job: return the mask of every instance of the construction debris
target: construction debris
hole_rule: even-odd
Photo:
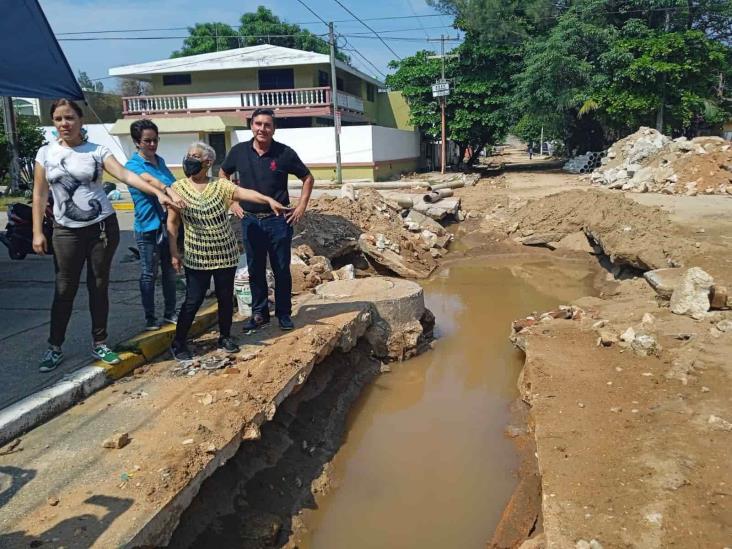
[[[350,258],[353,254],[363,254],[369,264],[387,269],[402,276],[424,279],[438,266],[430,250],[434,247],[446,245],[449,240],[444,238],[444,230],[440,225],[439,238],[429,244],[422,238],[421,230],[416,235],[406,227],[399,207],[384,198],[374,189],[359,190],[357,199],[325,197],[313,200],[309,214],[297,225],[293,245],[297,254],[307,263],[294,277],[298,282],[294,285],[300,290],[313,287],[320,283],[317,279],[332,280],[333,274],[324,277],[313,264],[314,256],[323,256],[331,261],[344,257]],[[322,271],[332,271],[332,266]],[[425,224],[421,218],[418,224]]]
[[[590,173],[601,165],[601,161],[608,154],[604,151],[598,152],[590,152],[570,158],[563,166],[563,170],[573,173]]]
[[[642,127],[635,133],[615,143],[602,161],[602,166],[593,172],[591,179],[592,183],[604,185],[612,189],[620,189],[633,192],[658,192],[666,194],[684,194],[692,196],[698,194],[732,194],[732,144],[719,137],[698,137],[691,140],[683,137],[672,140],[652,128]]]

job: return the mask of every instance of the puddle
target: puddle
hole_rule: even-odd
[[[263,425],[261,441],[244,443],[236,455],[207,480],[181,520],[168,547],[222,548],[297,547],[301,549],[335,549],[485,547],[515,486],[518,457],[512,442],[504,434],[512,404],[518,395],[516,381],[524,358],[508,341],[511,320],[593,293],[592,281],[598,267],[590,261],[559,261],[514,256],[466,259],[444,267],[424,285],[426,302],[437,318],[435,350],[401,364],[391,364],[392,372],[378,376],[379,366],[363,342],[347,355],[336,351],[315,368],[304,388],[281,404],[273,420]]]
[[[516,380],[524,358],[507,340],[511,320],[592,293],[592,278],[587,263],[561,263],[546,261],[512,262],[511,266],[497,266],[496,260],[472,259],[446,267],[424,285],[426,302],[437,318],[436,332],[440,335],[433,351],[397,366],[366,388],[349,415],[346,439],[332,462],[332,492],[316,499],[317,509],[303,512],[305,528],[297,541],[298,548],[329,549],[483,547],[490,538],[517,481],[513,473],[518,465],[514,447],[503,431],[509,420],[509,406],[517,398]]]

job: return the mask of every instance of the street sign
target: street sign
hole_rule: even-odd
[[[448,81],[443,80],[437,82],[432,85],[432,93],[433,97],[437,97],[446,96],[450,94],[450,85]]]

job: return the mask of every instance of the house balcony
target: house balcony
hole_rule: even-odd
[[[270,108],[276,111],[278,117],[332,116],[331,87],[309,88],[270,90],[248,90],[232,92],[177,94],[123,97],[123,115],[127,118],[150,116],[158,117],[163,116],[198,115],[232,113],[241,113],[245,118],[258,108]],[[360,121],[365,120],[363,99],[338,90],[337,95],[338,107],[344,117]]]

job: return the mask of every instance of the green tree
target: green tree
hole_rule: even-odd
[[[593,105],[609,126],[621,133],[628,133],[641,125],[654,126],[668,133],[686,133],[703,124],[714,125],[724,122],[730,113],[725,102],[714,94],[715,87],[729,57],[729,50],[721,44],[707,38],[701,31],[691,30],[670,33],[649,29],[641,25],[633,25],[635,29],[613,44],[612,48],[599,57],[602,76],[592,95]]]
[[[468,148],[473,150],[467,164],[472,165],[485,146],[497,144],[505,138],[511,126],[510,100],[511,96],[511,75],[517,68],[517,60],[512,49],[494,47],[482,44],[469,34],[461,45],[451,51],[459,57],[450,60],[446,67],[446,76],[452,83],[451,93],[446,103],[447,136],[461,148],[461,159]],[[421,51],[414,55],[390,64],[397,71],[387,77],[387,85],[396,90],[400,90],[409,104],[412,122],[427,135],[435,139],[439,138],[441,130],[439,101],[432,97],[431,86],[441,75],[440,61],[428,58],[433,52]]]
[[[87,73],[83,71],[79,71],[78,76],[78,81],[83,91],[103,92],[104,88],[104,84],[100,81],[95,82],[90,79]]]
[[[38,120],[35,116],[16,116],[16,127],[18,138],[18,150],[21,167],[21,177],[20,186],[29,187],[32,183],[32,170],[35,157],[38,150],[46,141]],[[0,181],[5,180],[8,175],[11,157],[8,138],[4,131],[3,116],[0,110]]]
[[[241,42],[241,38],[238,34],[231,26],[224,23],[216,22],[211,23],[197,23],[192,27],[188,28],[189,36],[184,39],[183,47],[179,50],[173,52],[171,57],[174,58],[207,53],[242,47]]]
[[[180,57],[262,44],[267,44],[327,54],[329,53],[329,43],[321,37],[297,25],[284,22],[269,9],[260,5],[255,12],[247,12],[241,16],[239,29],[235,30],[230,26],[223,23],[199,23],[188,29],[189,35],[184,41],[183,49],[173,52],[172,57]],[[336,56],[344,62],[349,62],[349,57],[338,51]]]

